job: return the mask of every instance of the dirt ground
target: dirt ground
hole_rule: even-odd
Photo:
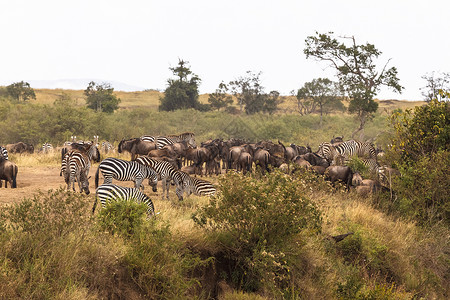
[[[0,205],[15,203],[19,202],[25,198],[32,198],[34,194],[37,194],[39,190],[46,192],[51,189],[55,190],[61,187],[66,187],[63,176],[59,176],[60,167],[41,166],[33,167],[25,167],[19,167],[17,178],[17,188],[12,189],[8,183],[8,188],[5,188],[4,180],[3,183],[2,188],[0,188]],[[91,167],[90,172],[90,188],[91,194],[96,192],[95,191],[94,179],[96,168]],[[76,183],[76,190],[79,191],[78,186]]]

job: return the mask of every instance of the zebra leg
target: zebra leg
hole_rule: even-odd
[[[136,178],[135,183],[135,188],[142,188],[142,191],[144,191],[144,184],[142,184],[143,180],[143,178]]]
[[[112,176],[108,175],[104,175],[104,180],[103,184],[112,184]]]

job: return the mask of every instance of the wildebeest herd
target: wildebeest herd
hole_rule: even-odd
[[[61,153],[61,172],[68,189],[74,190],[76,181],[80,191],[89,194],[89,172],[92,162],[100,162],[95,175],[96,199],[100,199],[102,206],[105,206],[107,201],[120,199],[127,200],[133,199],[147,204],[149,215],[155,214],[153,204],[148,195],[144,194],[143,181],[147,179],[153,191],[157,191],[157,182],[162,181],[162,197],[169,198],[169,189],[171,184],[176,186],[176,194],[179,200],[183,200],[184,194],[188,196],[193,193],[197,195],[215,195],[216,189],[212,183],[198,177],[217,175],[234,170],[245,174],[256,171],[264,174],[278,168],[284,172],[298,176],[303,172],[310,171],[321,175],[333,183],[340,181],[349,189],[353,186],[361,194],[371,193],[382,187],[385,180],[396,172],[390,168],[380,166],[377,159],[381,153],[372,144],[353,140],[344,141],[342,137],[334,138],[329,142],[321,143],[317,151],[313,152],[309,145],[303,146],[292,144],[286,146],[281,142],[263,141],[251,143],[241,139],[216,139],[203,142],[197,147],[194,133],[187,132],[179,135],[159,136],[144,135],[140,137],[125,139],[119,142],[117,149],[118,153],[129,152],[131,156],[131,161],[110,157],[101,160],[99,147],[106,156],[114,150],[112,144],[106,141],[99,145],[98,136],[94,136],[94,141],[84,142],[78,141],[72,136],[72,141],[64,143]],[[11,187],[16,187],[17,166],[8,160],[8,153],[33,153],[34,147],[23,142],[0,148],[0,179],[10,183]],[[358,157],[363,164],[377,175],[380,180],[363,179],[360,174],[354,172],[348,165],[352,157]],[[134,188],[126,188],[112,183],[113,179],[119,181],[134,181]],[[50,144],[46,143],[40,149],[44,154],[54,150]],[[104,179],[103,184],[99,186],[99,177],[101,173]]]

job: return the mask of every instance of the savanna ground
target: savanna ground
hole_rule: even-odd
[[[287,181],[271,190],[261,183],[262,178],[231,177],[226,179],[239,195],[236,202],[221,210],[228,221],[238,220],[234,227],[244,238],[234,238],[235,231],[221,232],[198,226],[191,216],[211,203],[209,198],[192,196],[182,202],[178,202],[171,185],[171,200],[161,200],[160,183],[156,195],[146,183],[145,191],[153,200],[158,217],[133,235],[122,236],[97,227],[105,219],[93,218],[90,209],[94,200],[94,179],[98,164],[92,164],[90,171],[91,196],[80,196],[80,202],[87,201],[87,211],[83,214],[72,214],[71,193],[58,195],[51,204],[55,209],[45,213],[38,205],[20,206],[23,199],[33,197],[41,191],[39,203],[46,202],[48,190],[65,189],[64,178],[59,176],[60,151],[47,155],[9,155],[18,166],[17,189],[0,188],[0,205],[9,207],[19,204],[14,220],[21,226],[0,232],[0,298],[15,299],[207,299],[214,298],[226,299],[447,299],[449,295],[448,230],[442,227],[421,228],[414,220],[404,219],[382,208],[381,202],[391,198],[361,197],[353,191],[333,190],[323,180],[306,174]],[[259,118],[252,128],[257,135],[265,122],[269,124],[264,130],[274,129],[270,136],[275,139],[283,133],[283,142],[304,145],[309,142],[315,152],[319,142],[328,141],[335,134],[343,134],[348,138],[357,124],[350,116],[326,116],[323,128],[319,128],[317,116],[295,116],[295,99],[287,97],[281,105],[280,116]],[[149,109],[156,110],[161,93],[156,90],[136,93],[118,92],[121,111],[137,111],[133,118],[154,119],[162,133],[171,134],[186,130],[186,124],[199,123],[193,129],[198,143],[223,132],[215,128],[227,123],[220,118],[231,119],[218,113],[199,114],[191,112],[196,122],[186,119],[182,111],[169,114],[150,113]],[[304,230],[282,239],[281,245],[269,245],[289,226],[283,226],[274,231],[257,225],[260,220],[288,222],[284,217],[292,208],[289,201],[282,202],[275,194],[281,191],[309,199],[321,212],[320,231]],[[424,102],[381,101],[378,116],[367,126],[366,137],[374,137],[385,128],[386,115],[397,109],[411,108]],[[83,91],[36,90],[37,103],[49,105],[64,93],[76,100],[78,106],[84,106]],[[255,188],[269,192],[261,198],[280,209],[258,211],[262,215],[253,214],[255,202],[246,207],[245,198],[250,203]],[[156,128],[153,123],[148,123],[148,128],[140,128],[133,123],[123,130],[129,138]],[[252,230],[267,237],[269,244],[254,243],[255,239],[246,239],[246,234]],[[231,264],[243,263],[241,276],[252,275],[254,280],[238,280]],[[349,232],[355,233],[336,244],[330,237]],[[115,124],[123,119],[113,121],[112,132],[120,130]],[[216,184],[220,181],[217,177],[207,177]],[[251,123],[253,119],[245,117],[240,121]],[[86,138],[96,133],[86,129]],[[207,103],[207,96],[202,95],[200,102]],[[127,154],[111,156],[129,159]],[[121,185],[131,186],[131,182],[120,182]],[[176,119],[179,127],[172,127]],[[115,139],[124,137],[120,132]]]

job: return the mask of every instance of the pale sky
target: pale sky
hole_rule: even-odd
[[[420,89],[427,83],[420,77],[433,71],[450,72],[450,1],[383,0],[367,1],[362,0],[266,1],[229,0],[225,1],[201,0],[148,1],[140,0],[74,0],[70,1],[54,0],[0,0],[0,85],[25,80],[32,84],[32,80],[97,79],[106,82],[120,82],[145,89],[165,90],[168,78],[174,77],[169,68],[177,65],[179,58],[189,62],[192,71],[201,78],[200,93],[214,92],[221,81],[228,82],[244,75],[246,71],[262,72],[261,80],[266,92],[277,90],[283,95],[288,95],[291,90],[296,90],[314,78],[325,77],[335,80],[334,71],[325,64],[306,58],[303,53],[306,36],[333,31],[337,35],[355,37],[358,44],[370,43],[384,53],[377,62],[379,69],[391,58],[389,65],[397,67],[401,85],[406,87],[401,95],[383,89],[377,96],[381,99],[419,100],[423,99]]]

